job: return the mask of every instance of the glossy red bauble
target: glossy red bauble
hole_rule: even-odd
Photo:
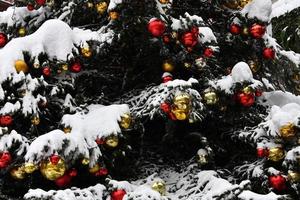
[[[8,41],[7,35],[3,33],[0,33],[0,48],[4,47],[7,43]]]
[[[0,157],[0,169],[6,168],[11,162],[12,160],[11,154],[8,152],[3,152]]]
[[[253,105],[255,101],[255,97],[254,94],[250,93],[251,94],[247,94],[242,92],[240,93],[239,93],[237,97],[241,105],[246,106],[244,107],[249,107]]]
[[[50,162],[55,165],[58,164],[59,160],[61,159],[59,155],[52,155],[50,158]]]
[[[47,0],[36,0],[36,4],[40,6],[41,6],[45,5],[46,1]]]
[[[10,126],[12,125],[13,121],[13,120],[12,116],[8,115],[2,115],[4,116],[0,116],[0,125],[5,127]]]
[[[111,194],[111,200],[123,200],[123,198],[126,194],[126,191],[121,189],[120,189],[113,191]]]
[[[194,47],[197,43],[198,42],[197,39],[198,39],[196,35],[190,32],[187,32],[183,34],[181,39],[182,43],[185,47]]]
[[[165,83],[166,83],[173,80],[173,77],[171,76],[166,76],[162,78],[162,82]]]
[[[264,148],[257,148],[257,157],[260,158],[264,158],[265,156],[265,152]]]
[[[263,53],[263,57],[268,60],[273,60],[275,57],[275,50],[274,52],[273,48],[264,48]]]
[[[167,44],[171,42],[171,38],[168,34],[164,34],[166,35],[163,35],[162,40],[163,38],[163,42]]]
[[[196,37],[199,33],[199,28],[197,27],[192,27],[191,29],[191,33],[193,33]]]
[[[158,19],[154,19],[150,20],[150,21],[148,25],[148,31],[153,35],[151,36],[158,37],[162,36],[166,29],[165,23],[162,20]]]
[[[51,74],[51,68],[49,67],[44,67],[42,71],[43,75],[47,77],[49,77]]]
[[[95,176],[104,176],[108,175],[108,170],[106,168],[102,168],[97,172],[96,171]]]
[[[55,180],[55,184],[59,187],[66,187],[71,184],[72,178],[69,174],[66,174],[61,177]]]
[[[97,137],[96,142],[98,145],[103,145],[105,142],[106,141],[102,138],[98,138]]]
[[[258,39],[262,38],[264,35],[266,31],[266,30],[265,26],[258,24],[253,24],[250,29],[250,33],[253,38]]]
[[[205,57],[209,57],[208,58],[213,56],[214,52],[213,49],[209,48],[207,48],[203,51],[205,52],[203,53]]]
[[[232,24],[230,27],[230,33],[234,35],[237,35],[241,33],[241,27],[240,26],[236,24]]]
[[[166,113],[170,113],[171,111],[171,106],[167,103],[161,103],[160,107],[162,111]]]
[[[286,189],[286,180],[283,176],[279,175],[273,175],[275,176],[270,176],[269,179],[269,185],[274,189],[277,191],[281,192],[282,191]]]
[[[28,5],[27,3],[27,8],[29,11],[33,11],[35,9],[34,5],[29,3]]]
[[[73,63],[70,67],[70,71],[75,73],[79,73],[81,71],[82,67],[80,63],[78,62]]]

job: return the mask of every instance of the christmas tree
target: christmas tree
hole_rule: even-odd
[[[221,199],[263,200],[299,199],[300,175],[300,127],[299,123],[300,101],[297,95],[300,91],[300,54],[296,54],[298,39],[297,28],[298,22],[290,20],[299,14],[300,3],[296,0],[144,0],[22,0],[0,13],[0,177],[1,199],[52,200],[62,199],[75,200],[106,200]]]

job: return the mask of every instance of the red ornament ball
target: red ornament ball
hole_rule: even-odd
[[[167,103],[161,103],[160,107],[162,111],[166,113],[170,113],[171,111],[171,106]]]
[[[8,115],[4,115],[0,117],[0,125],[5,127],[10,126],[12,125],[13,121],[13,120],[12,116]]]
[[[111,200],[122,200],[125,195],[126,195],[126,191],[122,189],[120,189],[113,191],[111,194]]]
[[[264,48],[263,53],[263,57],[268,60],[273,60],[275,57],[275,50],[274,52],[273,48]]]
[[[257,156],[258,158],[262,158],[265,157],[264,150],[264,148],[257,148]]]
[[[275,176],[270,176],[269,179],[269,185],[275,190],[280,192],[286,189],[286,179],[281,175],[273,175]]]
[[[251,94],[247,94],[242,92],[238,94],[238,99],[241,104],[242,105],[246,107],[249,107],[253,105],[255,101],[255,97],[254,94],[250,93]]]
[[[95,176],[106,176],[108,173],[108,169],[104,168],[102,168],[97,172],[96,171]]]
[[[71,184],[72,177],[68,174],[66,174],[61,177],[55,180],[55,184],[59,187],[66,187]]]
[[[52,155],[50,158],[50,162],[55,165],[58,164],[59,160],[61,159],[59,155]]]
[[[27,3],[27,8],[29,11],[33,11],[35,9],[34,5],[29,3],[28,5]]]
[[[204,51],[204,56],[210,58],[208,57],[212,57],[214,54],[214,53],[213,49],[209,48],[206,48]]]
[[[81,71],[82,67],[80,63],[79,62],[75,62],[74,64],[70,66],[70,70],[74,73],[79,73]]]
[[[253,38],[258,39],[262,38],[266,31],[266,30],[265,26],[258,24],[253,24],[250,29],[250,33]]]
[[[96,142],[98,145],[103,145],[105,142],[106,141],[102,138],[98,138],[97,137]]]
[[[255,91],[255,96],[259,97],[262,96],[263,92],[263,91],[258,89],[258,90]]]
[[[163,42],[167,44],[171,42],[171,40],[170,35],[166,34],[164,36],[163,34],[162,40],[163,38]]]
[[[199,28],[197,27],[192,27],[191,29],[191,33],[193,33],[196,37],[199,33]]]
[[[12,160],[11,154],[8,152],[3,152],[0,157],[0,169],[2,169],[8,167],[9,163],[10,164]]]
[[[194,34],[190,32],[187,32],[183,34],[181,40],[182,40],[182,44],[186,47],[193,47],[197,44],[198,40],[197,42],[197,36]]]
[[[45,5],[46,1],[47,0],[36,0],[36,4],[40,6],[41,6]]]
[[[240,26],[236,24],[232,24],[230,27],[230,33],[234,35],[237,35],[241,33],[241,27]]]
[[[44,67],[42,71],[43,75],[47,77],[49,77],[51,74],[51,68],[47,66],[48,67]]]
[[[153,35],[151,36],[158,37],[162,36],[166,29],[165,23],[162,20],[158,19],[154,19],[150,20],[150,21],[148,25],[148,31]]]
[[[165,72],[162,76],[162,82],[165,83],[166,83],[173,80],[173,77],[171,73],[167,72]]]
[[[4,47],[7,43],[8,41],[7,35],[3,33],[0,33],[0,48]]]

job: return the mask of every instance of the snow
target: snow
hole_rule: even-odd
[[[122,3],[122,0],[110,0],[109,6],[108,7],[108,11],[114,10],[117,6],[118,5]]]
[[[295,9],[300,7],[300,1],[298,0],[278,0],[272,5],[272,9],[271,18],[279,17],[280,16],[284,15],[289,12],[290,12]]]
[[[243,191],[238,197],[239,199],[244,200],[278,200],[282,198],[283,197],[280,197],[274,193],[272,192],[268,194],[264,195],[255,193],[250,191]]]
[[[248,18],[252,19],[256,18],[264,22],[268,22],[270,20],[270,16],[272,11],[272,1],[270,0],[254,0],[248,4],[241,10],[241,14],[245,16],[247,15]]]
[[[27,151],[29,144],[28,145],[29,141],[26,138],[16,132],[17,131],[12,130],[10,133],[10,134],[3,135],[0,139],[0,152],[2,152],[9,151],[10,149],[15,147],[15,145],[19,145],[17,149],[16,150],[18,156],[24,155],[23,154]]]
[[[200,38],[199,42],[206,43],[213,43],[211,42],[217,43],[217,39],[214,34],[211,28],[207,27],[200,27],[199,30],[200,35],[199,39]]]

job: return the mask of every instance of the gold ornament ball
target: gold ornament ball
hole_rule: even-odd
[[[289,171],[288,174],[288,180],[293,183],[297,183],[300,182],[300,173],[295,171]]]
[[[113,20],[117,20],[119,17],[119,13],[115,11],[110,11],[109,14],[110,19]]]
[[[173,102],[171,109],[171,112],[175,115],[176,119],[182,121],[187,119],[191,111],[191,98],[189,94],[179,94],[174,97]]]
[[[91,2],[88,2],[87,5],[88,8],[93,8],[94,6],[95,5]]]
[[[204,100],[207,105],[214,105],[218,103],[219,99],[216,92],[212,89],[206,89],[204,92]]]
[[[89,169],[89,172],[93,174],[99,171],[101,168],[99,164],[95,164],[92,168]]]
[[[85,48],[81,48],[81,53],[84,57],[89,58],[92,56],[92,52],[90,48],[88,47],[83,47]]]
[[[31,174],[32,173],[38,169],[38,166],[36,164],[32,163],[25,163],[24,166],[24,170],[27,174]]]
[[[166,193],[166,186],[164,182],[162,181],[157,181],[153,183],[151,188],[155,191],[159,192],[161,195],[165,195]]]
[[[119,140],[118,136],[114,135],[112,135],[110,136],[105,139],[105,142],[106,146],[111,147],[109,148],[114,148],[118,146],[119,142]]]
[[[254,92],[252,88],[249,86],[245,87],[244,87],[242,91],[244,92],[242,93],[249,94],[250,94]]]
[[[63,159],[59,159],[58,163],[57,164],[53,164],[50,160],[44,161],[41,163],[40,170],[42,175],[47,179],[52,181],[57,179],[61,177],[65,174],[66,168],[66,167],[65,163]]]
[[[169,0],[160,0],[158,1],[162,4],[168,4],[169,2]]]
[[[121,117],[120,125],[124,130],[125,128],[125,130],[130,128],[132,124],[133,119],[132,118],[130,114],[127,113],[122,116]]]
[[[26,29],[23,27],[21,27],[20,29],[19,27],[18,34],[20,37],[24,37],[26,34]]]
[[[192,64],[188,62],[185,62],[184,65],[184,67],[188,69],[192,67]]]
[[[268,160],[270,160],[274,162],[278,162],[282,160],[285,156],[285,154],[284,150],[280,147],[272,147],[274,148],[270,148],[269,151]]]
[[[247,36],[249,35],[249,28],[248,27],[244,27],[242,30],[242,35]]]
[[[25,61],[21,60],[17,60],[15,63],[15,68],[18,73],[22,71],[22,72],[27,73],[29,70],[29,68]]]
[[[83,165],[88,165],[90,162],[91,161],[87,158],[83,158],[81,162]]]
[[[246,5],[252,1],[253,0],[227,0],[227,1],[224,5],[229,8],[231,9],[238,10],[243,9]]]
[[[281,126],[280,130],[280,134],[282,138],[286,139],[295,137],[296,135],[296,127],[293,123],[289,123],[283,126]]]
[[[23,166],[14,168],[10,171],[10,175],[15,179],[17,180],[21,180],[25,178],[26,176],[26,172],[24,171],[24,167]]]
[[[166,72],[170,72],[174,71],[175,68],[173,64],[170,60],[168,60],[164,62],[162,66],[163,71]]]
[[[40,118],[38,116],[34,116],[33,118],[32,116],[31,123],[36,126],[40,124]]]
[[[68,69],[68,64],[64,64],[61,66],[62,70],[67,71]]]
[[[71,133],[72,129],[72,128],[68,126],[69,127],[64,127],[63,129],[64,133],[67,133],[65,134],[70,133]]]
[[[108,5],[106,2],[101,2],[97,4],[96,3],[96,8],[98,13],[101,15],[105,13],[107,11]]]
[[[253,60],[249,60],[248,63],[249,66],[252,72],[255,73],[259,71],[260,67],[260,66],[258,62],[258,61]]]

